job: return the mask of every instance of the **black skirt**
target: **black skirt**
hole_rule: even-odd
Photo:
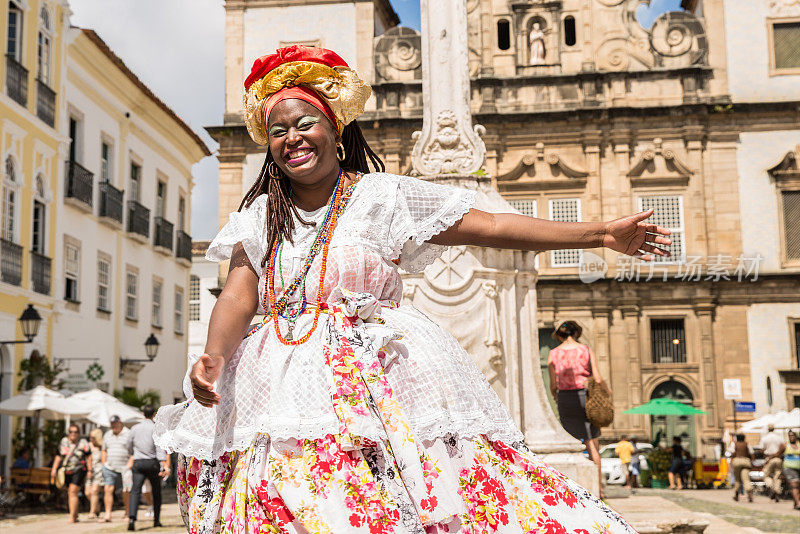
[[[590,423],[587,418],[585,409],[586,401],[586,389],[581,389],[577,390],[558,390],[557,405],[559,412],[560,421],[565,430],[574,437],[582,441],[599,437],[600,433],[600,429]]]

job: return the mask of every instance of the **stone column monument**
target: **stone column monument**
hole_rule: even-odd
[[[563,430],[550,407],[541,374],[536,313],[536,284],[535,253],[471,247],[451,247],[421,274],[404,274],[404,298],[449,330],[472,356],[506,404],[522,429],[528,446],[552,465],[596,494],[599,490],[596,467],[581,454],[583,446]],[[424,116],[423,130],[414,134],[413,167],[422,179],[474,189],[478,192],[475,208],[498,213],[515,211],[491,185],[491,178],[481,171],[487,151],[482,138],[484,127],[472,125],[468,60],[466,0],[421,0]]]

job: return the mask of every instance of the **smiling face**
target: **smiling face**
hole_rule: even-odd
[[[288,99],[277,103],[270,113],[267,124],[269,149],[277,165],[291,180],[306,185],[310,185],[324,179],[334,173],[338,173],[339,166],[335,148],[340,137],[324,113],[311,104],[299,99]]]

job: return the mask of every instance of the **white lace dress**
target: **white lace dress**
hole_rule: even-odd
[[[306,343],[294,347],[280,343],[270,322],[244,340],[225,367],[215,387],[222,399],[217,407],[205,408],[193,401],[159,409],[156,419],[155,443],[167,450],[180,452],[178,495],[189,532],[415,532],[633,532],[625,522],[590,494],[541,462],[524,447],[519,429],[482,374],[455,339],[411,306],[399,305],[403,285],[397,268],[420,272],[444,249],[426,241],[461,219],[474,203],[474,192],[400,176],[378,173],[363,175],[338,223],[331,243],[324,285],[324,309],[317,329]],[[228,258],[239,241],[260,277],[259,292],[263,297],[268,277],[261,267],[268,243],[265,238],[266,196],[258,197],[250,207],[233,215],[209,247],[207,258],[220,261]],[[292,244],[284,243],[279,260],[284,280],[289,281],[300,268],[317,229],[297,222]],[[307,275],[307,302],[316,303],[321,253]],[[309,330],[314,314],[311,308],[297,320],[296,337]],[[300,214],[321,225],[326,208]],[[188,399],[193,398],[187,374],[183,387]],[[281,291],[281,273],[276,273],[276,291]],[[190,367],[200,355],[189,355]]]

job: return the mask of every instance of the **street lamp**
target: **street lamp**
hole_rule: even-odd
[[[145,348],[146,359],[121,359],[119,363],[123,366],[129,363],[148,363],[153,361],[157,355],[160,343],[155,336],[151,333],[144,344]]]
[[[28,304],[27,308],[22,313],[18,320],[19,320],[24,335],[27,340],[16,340],[0,341],[0,344],[20,344],[31,343],[38,333],[42,320],[42,318],[32,304]]]

